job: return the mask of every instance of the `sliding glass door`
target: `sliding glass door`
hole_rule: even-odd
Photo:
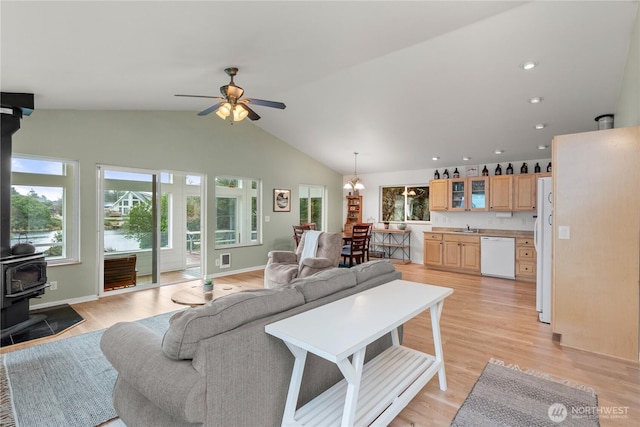
[[[129,290],[202,278],[202,217],[202,176],[195,174],[155,171],[107,166],[98,166],[100,215],[99,226],[99,247],[101,272],[99,277],[100,293],[121,290]]]
[[[110,291],[148,284],[158,283],[158,263],[160,240],[168,245],[168,236],[165,229],[165,238],[160,237],[160,221],[159,181],[157,172],[109,167],[99,168],[101,188],[100,194],[102,201],[100,228],[102,264],[102,291]],[[168,204],[165,197],[165,209]]]

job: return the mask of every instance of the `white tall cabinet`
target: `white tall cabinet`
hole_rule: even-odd
[[[553,230],[552,331],[559,334],[562,345],[636,361],[639,357],[640,247],[640,127],[630,127],[559,136],[553,139]]]

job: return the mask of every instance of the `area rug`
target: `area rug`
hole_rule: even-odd
[[[458,427],[469,426],[480,427],[521,426],[525,427],[538,426],[599,426],[597,396],[592,388],[553,378],[550,375],[534,371],[524,371],[516,365],[505,366],[503,362],[492,359],[486,366],[470,393],[458,411],[450,426]]]
[[[56,306],[38,310],[29,311],[30,316],[41,315],[47,316],[43,320],[30,326],[25,329],[2,337],[0,344],[3,347],[55,335],[62,332],[84,321],[83,317],[78,314],[71,306],[67,304]]]
[[[101,352],[99,343],[104,330],[100,330],[1,355],[0,378],[1,395],[0,406],[0,425],[4,427],[14,426],[23,427],[73,426],[82,427],[96,426],[118,417],[112,405],[112,393],[117,374]],[[137,321],[160,334],[168,329],[168,319],[174,313],[166,313]]]

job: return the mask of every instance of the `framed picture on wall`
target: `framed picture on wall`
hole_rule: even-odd
[[[273,212],[291,212],[291,190],[285,189],[274,189],[273,200]]]

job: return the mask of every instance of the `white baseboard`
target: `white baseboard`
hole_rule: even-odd
[[[226,272],[218,273],[212,275],[208,275],[207,278],[216,278],[223,277],[236,274],[248,272],[260,270],[264,270],[266,266],[267,265],[263,265],[259,266],[255,266],[243,269],[239,269]]]

